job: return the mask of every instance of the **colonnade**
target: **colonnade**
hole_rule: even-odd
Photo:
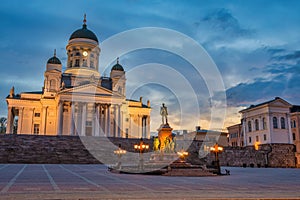
[[[72,102],[60,101],[58,107],[58,112],[57,131],[58,135],[68,135],[91,136],[100,136],[117,137],[121,137],[122,126],[121,119],[121,105],[115,104],[88,103],[82,102]],[[64,114],[67,112],[69,114]]]
[[[62,135],[95,136],[118,137],[141,138],[150,138],[150,116],[137,113],[126,113],[126,111],[121,109],[121,104],[99,103],[79,102],[63,101],[59,101],[57,107],[51,107],[44,105],[38,109],[34,107],[8,107],[7,129],[6,130],[7,133],[14,133],[14,122],[17,117],[18,121],[18,127],[15,133],[20,134]],[[54,110],[56,114],[52,114]]]

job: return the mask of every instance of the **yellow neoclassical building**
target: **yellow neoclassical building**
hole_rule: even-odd
[[[7,127],[7,133],[50,135],[69,135],[92,136],[122,137],[135,138],[150,138],[150,114],[151,110],[149,100],[145,106],[142,101],[142,97],[137,101],[126,99],[126,74],[118,58],[116,63],[112,68],[109,77],[101,76],[98,70],[99,55],[101,51],[97,36],[91,31],[87,27],[85,18],[82,27],[71,34],[67,46],[66,45],[67,55],[66,71],[62,72],[62,63],[55,55],[47,61],[44,77],[44,83],[42,91],[36,92],[23,92],[19,94],[14,94],[14,88],[12,88],[9,95],[6,99],[8,108]]]

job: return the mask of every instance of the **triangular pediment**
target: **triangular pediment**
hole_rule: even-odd
[[[270,106],[279,107],[291,107],[292,105],[286,101],[280,98],[276,98],[275,100],[269,103]]]
[[[76,95],[74,94],[83,95],[102,96],[112,96],[112,91],[109,90],[100,86],[99,86],[92,84],[85,84],[87,85],[83,85],[71,88],[68,88],[61,91],[60,94],[71,94]]]

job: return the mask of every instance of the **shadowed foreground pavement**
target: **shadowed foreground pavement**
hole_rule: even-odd
[[[96,199],[199,199],[260,199],[264,198],[271,199],[300,199],[300,169],[233,168],[226,167],[231,170],[231,176],[197,177],[172,177],[139,175],[113,174],[107,171],[106,165],[51,165],[33,164],[29,165],[19,164],[0,164],[0,199]]]

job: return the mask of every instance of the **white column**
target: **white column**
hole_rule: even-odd
[[[62,135],[63,118],[63,102],[61,101],[59,101],[58,109],[58,113],[57,118],[58,119],[57,124],[57,135]]]
[[[244,138],[244,146],[247,146],[247,139],[246,126],[246,122],[245,118],[242,119],[242,123]]]
[[[76,120],[75,115],[75,107],[74,102],[71,102],[71,103],[70,118],[69,116],[70,120],[70,134],[68,135],[76,135],[74,134],[75,126],[75,118]]]
[[[46,124],[47,118],[47,108],[49,107],[45,106],[44,105],[42,112],[42,119],[41,130],[41,134],[47,135],[46,134],[46,126],[47,122]]]
[[[268,136],[267,141],[269,141],[269,143],[272,143],[272,139],[273,135],[272,135],[274,127],[273,129],[273,117],[269,112],[268,117],[269,125],[268,123],[269,129],[269,136],[268,134],[267,138]]]
[[[141,115],[138,115],[138,137],[141,138],[143,137],[142,133],[143,134],[142,130],[143,131],[142,121],[143,119]]]
[[[110,129],[111,122],[109,121],[111,120],[110,117],[110,111],[111,113],[110,108],[111,105],[107,105],[107,122],[106,127],[107,125],[106,129],[107,131],[106,132],[107,136],[111,136]]]
[[[287,125],[286,126],[288,130],[288,142],[289,144],[293,144],[293,140],[291,126],[290,114],[286,114],[286,118],[287,120],[286,121]]]
[[[128,135],[128,139],[130,134],[131,137],[132,129],[132,115],[129,114],[129,122]]]
[[[113,108],[113,119],[114,117],[113,122],[113,137],[117,137],[117,105],[114,105]]]
[[[86,113],[87,115],[86,111],[87,105],[84,103],[82,106],[82,115],[81,119],[82,117],[81,124],[81,131],[80,135],[82,136],[85,136],[86,135],[85,131],[86,133]]]
[[[6,133],[13,133],[13,121],[14,119],[13,114],[12,112],[13,108],[9,106],[8,108],[8,112],[7,123]]]
[[[82,108],[80,103],[76,103],[77,110],[76,115],[76,122],[75,126],[76,130],[76,134],[74,135],[81,135],[81,125],[82,121],[81,123],[82,115]]]
[[[120,105],[116,106],[118,107],[118,115],[117,119],[118,117],[117,126],[117,131],[118,137],[121,137],[121,106]]]
[[[31,118],[31,122],[30,133],[33,134],[34,134],[34,117],[35,113],[34,115],[35,111],[35,108],[32,109]]]
[[[22,127],[23,117],[23,113],[24,107],[20,108],[19,108],[18,123],[18,128],[17,132],[18,134],[22,133]]]
[[[107,114],[108,116],[107,109],[108,111],[107,105],[104,105],[103,109],[104,107],[104,115],[103,122],[104,120],[103,127],[104,135],[107,136],[109,136],[108,133],[107,127],[108,123],[108,119]]]
[[[100,136],[100,109],[101,111],[100,106],[100,104],[96,104],[96,114],[93,127],[94,131],[94,136]]]
[[[105,135],[105,108],[101,103],[100,106],[100,123],[101,131],[101,135]]]
[[[150,136],[150,117],[148,114],[147,119],[147,137],[149,140]]]

